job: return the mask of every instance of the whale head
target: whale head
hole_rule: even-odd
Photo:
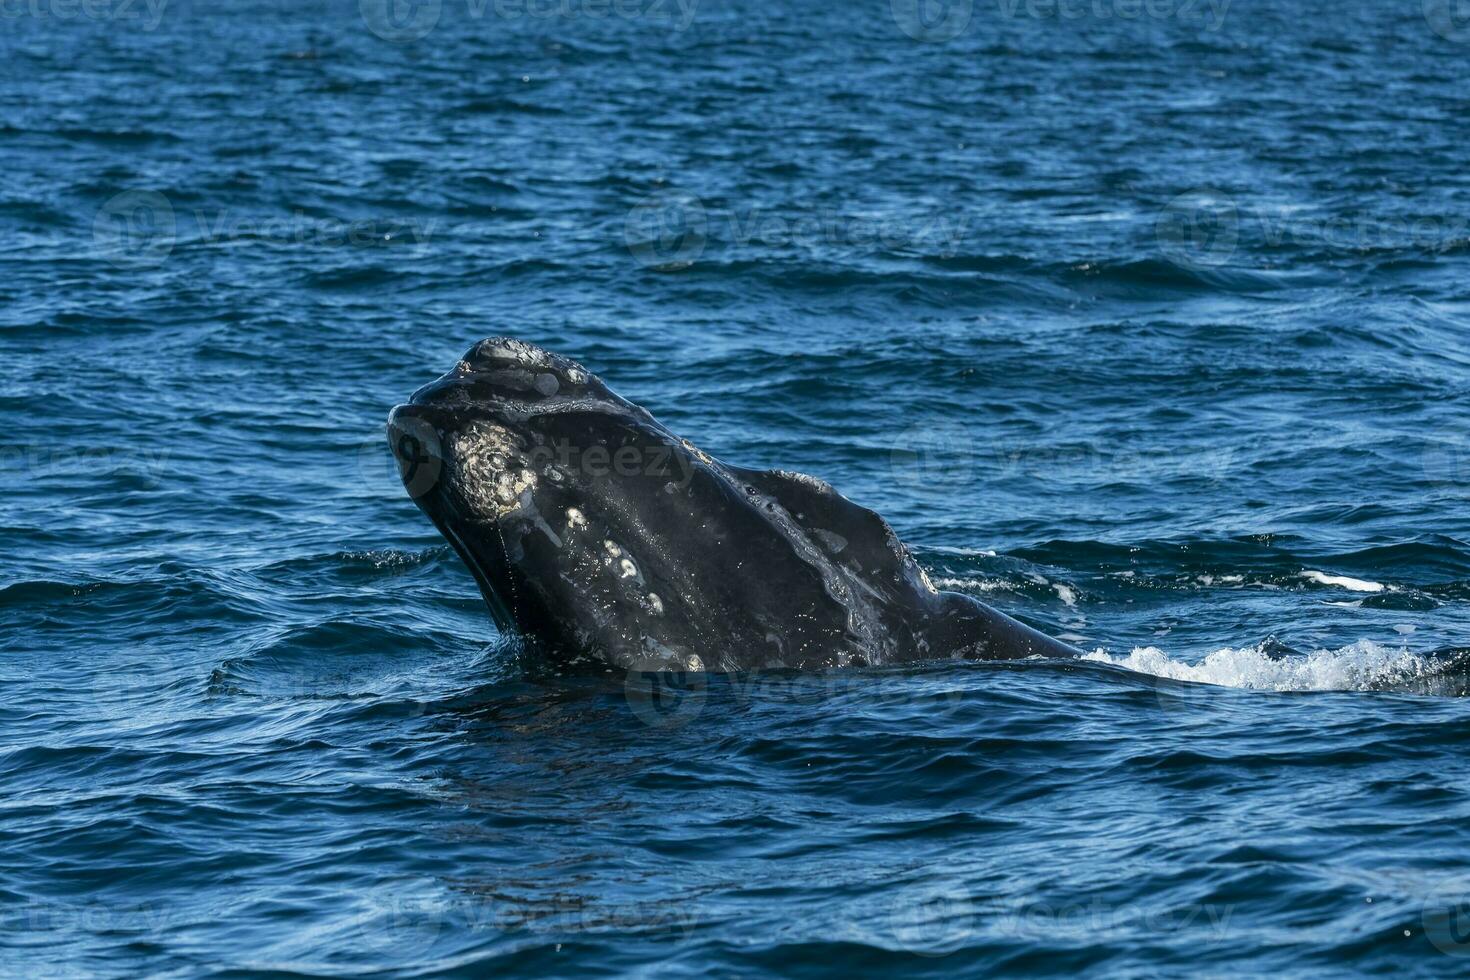
[[[389,416],[388,439],[407,490],[470,568],[499,627],[535,637],[573,662],[578,659],[632,669],[713,670],[847,665],[941,656],[986,655],[985,640],[970,627],[984,608],[966,597],[936,592],[884,520],[811,477],[779,470],[750,470],[724,464],[677,436],[578,364],[519,340],[494,337],[474,344],[449,372],[416,392]]]
[[[705,663],[685,622],[672,630],[659,630],[660,621],[678,611],[680,521],[665,512],[690,488],[697,456],[641,408],[620,397],[578,363],[518,340],[494,337],[474,344],[448,373],[420,389],[389,414],[388,439],[406,489],[472,571],[498,626],[547,640],[554,649],[627,666],[701,670]],[[662,641],[665,633],[680,637],[671,645]]]

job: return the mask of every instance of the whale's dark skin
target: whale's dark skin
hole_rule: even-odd
[[[389,440],[407,489],[471,569],[499,628],[528,634],[562,657],[639,670],[737,670],[871,665],[949,658],[1076,657],[1078,651],[965,595],[937,591],[884,520],[812,477],[776,470],[747,470],[722,463],[672,434],[645,410],[623,399],[578,364],[521,341],[494,337],[474,345],[452,371],[421,389],[389,415]]]

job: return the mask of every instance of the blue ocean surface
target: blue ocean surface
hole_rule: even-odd
[[[1463,976],[1470,965],[1470,670],[1454,648],[1470,646],[1470,88],[1470,16],[1454,0],[857,0],[240,0],[2,0],[0,20],[0,974],[19,977],[1046,976]],[[493,627],[469,572],[402,490],[384,439],[385,414],[481,336],[514,335],[577,359],[683,436],[728,462],[811,472],[888,518],[938,586],[971,594],[1089,652],[1084,660],[925,664],[801,673],[561,676]]]

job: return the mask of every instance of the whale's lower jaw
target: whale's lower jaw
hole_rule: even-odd
[[[669,432],[645,411],[620,398],[578,364],[518,341],[488,340],[474,346],[448,375],[421,389],[390,416],[390,438],[406,487],[472,572],[498,627],[530,635],[559,656],[642,670],[735,670],[876,665],[920,659],[1073,656],[1078,652],[963,595],[937,592],[885,521],[815,478],[780,470],[752,470],[726,465]]]

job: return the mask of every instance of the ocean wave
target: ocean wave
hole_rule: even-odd
[[[1316,570],[1306,570],[1300,573],[1300,577],[1307,580],[1318,584],[1343,588],[1353,592],[1376,593],[1382,593],[1387,587],[1380,583],[1339,575],[1332,575]]]
[[[1470,687],[1470,663],[1459,650],[1427,655],[1362,640],[1336,650],[1317,650],[1302,656],[1280,656],[1265,645],[1220,649],[1193,663],[1176,658],[1156,647],[1135,648],[1125,656],[1114,656],[1100,650],[1085,654],[1084,660],[1116,666],[1140,673],[1171,680],[1260,691],[1393,691],[1464,695]]]

